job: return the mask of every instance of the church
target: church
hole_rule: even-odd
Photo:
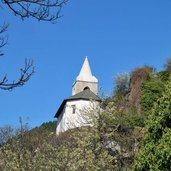
[[[60,106],[55,115],[55,118],[57,118],[57,123],[56,134],[58,135],[59,133],[67,131],[69,129],[75,128],[77,127],[86,126],[83,117],[84,114],[83,109],[87,108],[91,108],[93,101],[97,106],[101,100],[98,96],[98,79],[94,76],[92,74],[88,59],[87,57],[86,57],[80,72],[72,86],[72,96],[65,99]]]

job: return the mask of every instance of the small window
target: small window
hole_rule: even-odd
[[[86,89],[90,90],[91,89],[87,86],[82,90],[88,90]]]
[[[71,108],[72,106],[72,114],[75,114],[76,112],[76,105],[72,105]]]

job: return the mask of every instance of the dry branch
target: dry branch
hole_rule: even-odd
[[[33,61],[31,60],[27,60],[26,58],[25,62],[25,66],[24,67],[20,69],[21,73],[21,74],[18,80],[16,81],[14,80],[13,82],[9,83],[7,75],[6,74],[0,82],[0,89],[7,90],[11,90],[17,87],[20,87],[24,85],[30,78],[34,73],[35,72],[33,64]]]

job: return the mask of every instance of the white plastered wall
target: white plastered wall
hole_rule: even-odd
[[[60,132],[63,132],[69,129],[76,128],[74,127],[79,127],[88,125],[88,123],[84,116],[85,116],[87,111],[94,110],[95,110],[99,103],[97,102],[85,100],[73,100],[75,101],[70,101],[66,102],[66,104],[58,119],[57,124],[56,132],[57,136]],[[76,110],[74,114],[73,111],[72,106],[74,105],[76,106]]]

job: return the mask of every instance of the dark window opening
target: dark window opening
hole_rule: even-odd
[[[76,105],[72,105],[71,108],[72,106],[72,114],[75,114],[76,112]]]
[[[86,89],[90,90],[91,89],[87,86],[82,90],[88,90]]]

